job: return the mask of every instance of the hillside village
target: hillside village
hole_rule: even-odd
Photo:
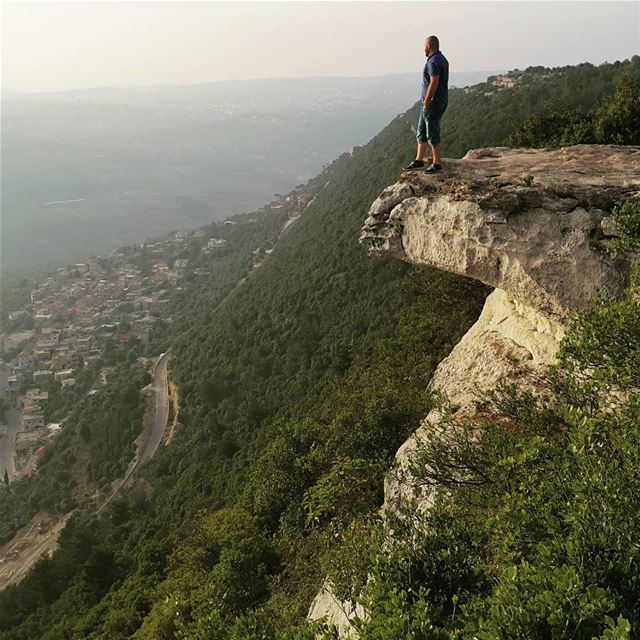
[[[92,257],[83,262],[60,267],[40,281],[30,291],[28,304],[7,314],[5,326],[10,329],[0,334],[0,436],[13,438],[15,475],[12,479],[32,473],[36,462],[44,453],[47,442],[63,429],[64,420],[52,421],[47,407],[50,393],[57,389],[72,391],[81,375],[94,375],[87,394],[92,395],[108,384],[113,367],[108,364],[118,352],[126,352],[137,345],[146,346],[155,323],[160,320],[170,323],[172,319],[167,312],[170,296],[196,277],[208,273],[207,265],[225,245],[225,239],[213,235],[214,226],[188,231],[178,231],[166,237],[122,248],[102,257]],[[295,190],[286,194],[276,194],[272,202],[257,212],[282,209],[289,213],[285,228],[297,219],[301,210],[312,199],[309,193]],[[258,267],[272,248],[251,251],[251,267]],[[10,465],[6,460],[0,462],[0,478],[10,481],[5,469]],[[231,218],[217,225],[234,225],[238,222]]]

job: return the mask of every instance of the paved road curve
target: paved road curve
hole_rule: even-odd
[[[169,410],[169,404],[167,374],[168,353],[163,353],[159,358],[155,368],[154,379],[150,386],[154,394],[154,407],[151,432],[148,440],[137,462],[128,472],[123,482],[122,486],[127,487],[131,485],[134,476],[139,467],[152,458],[161,442],[165,432],[168,420]]]
[[[131,466],[120,483],[116,485],[112,492],[98,508],[96,514],[101,513],[122,488],[130,487],[133,482],[136,473],[143,464],[152,458],[161,442],[168,422],[169,406],[167,372],[168,352],[160,355],[154,369],[154,379],[148,388],[154,393],[154,402],[151,431],[148,439],[140,456],[133,466]]]

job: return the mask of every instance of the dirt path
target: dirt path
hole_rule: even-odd
[[[46,513],[40,513],[35,516],[30,523],[18,531],[13,539],[0,548],[0,592],[10,585],[18,582],[24,578],[28,572],[43,555],[50,556],[55,550],[59,536],[67,521],[73,512],[72,512],[59,519]]]

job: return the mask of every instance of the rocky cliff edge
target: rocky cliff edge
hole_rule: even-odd
[[[371,207],[359,240],[375,256],[386,256],[427,265],[477,279],[493,287],[478,320],[436,370],[429,387],[445,394],[458,415],[467,415],[477,410],[477,400],[500,383],[508,382],[541,394],[545,371],[553,363],[571,311],[589,307],[596,296],[617,300],[628,285],[629,261],[614,257],[606,250],[616,235],[610,216],[615,203],[640,196],[640,146],[579,145],[555,150],[492,148],[473,150],[460,160],[449,160],[441,173],[431,174],[418,170],[404,172],[397,183],[385,189]],[[420,493],[404,470],[424,428],[436,428],[441,417],[433,410],[397,453],[397,470],[389,475],[385,488],[385,505],[387,509],[408,493],[428,505],[429,497]]]
[[[419,264],[425,264],[480,280],[556,320],[565,320],[570,310],[587,306],[596,294],[610,298],[619,296],[624,288],[623,265],[614,261],[604,250],[614,234],[608,218],[615,201],[640,196],[640,147],[580,145],[552,151],[527,149],[489,148],[470,151],[462,160],[448,160],[442,173],[430,174],[418,170],[404,172],[398,182],[387,188],[371,206],[359,240],[374,255],[386,255]]]

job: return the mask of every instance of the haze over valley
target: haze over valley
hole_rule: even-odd
[[[256,208],[277,193],[287,191],[311,177],[336,156],[368,141],[382,126],[419,97],[419,78],[414,74],[397,74],[375,78],[311,78],[216,82],[195,85],[72,90],[61,92],[35,93],[8,92],[2,99],[2,269],[6,272],[61,264],[178,229],[185,229]],[[454,73],[452,83],[465,84],[484,80],[488,72]]]

